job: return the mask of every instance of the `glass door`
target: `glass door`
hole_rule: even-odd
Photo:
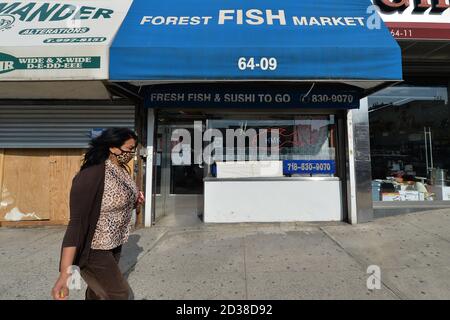
[[[194,147],[193,143],[194,135],[194,122],[167,122],[163,120],[158,120],[156,148],[157,152],[156,157],[155,216],[155,220],[158,225],[177,226],[189,226],[196,225],[202,222],[203,206],[203,185],[204,169],[202,163],[198,164],[194,160]],[[184,133],[183,137],[179,137],[180,132]]]

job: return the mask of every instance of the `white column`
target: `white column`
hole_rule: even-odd
[[[357,212],[356,189],[355,164],[355,155],[354,136],[352,110],[347,111],[347,129],[348,139],[347,143],[348,147],[349,174],[348,181],[348,188],[347,186],[348,194],[348,207],[349,213],[348,217],[351,224],[357,224]]]
[[[146,170],[146,175],[145,179],[146,189],[145,187],[146,192],[145,196],[146,200],[145,208],[144,227],[151,227],[152,225],[153,190],[153,161],[154,145],[153,147],[154,140],[154,136],[155,118],[153,109],[148,109],[147,130],[147,145]]]

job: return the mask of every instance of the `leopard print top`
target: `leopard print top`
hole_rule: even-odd
[[[131,220],[132,212],[138,199],[138,190],[136,185],[131,176],[121,168],[114,164],[108,159],[105,164],[105,178],[104,191],[101,206],[101,211],[94,235],[91,245],[91,249],[104,250],[110,250],[124,244],[128,239],[131,227]]]

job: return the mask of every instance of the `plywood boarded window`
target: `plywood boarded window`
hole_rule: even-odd
[[[83,153],[83,149],[0,149],[0,220],[6,221],[17,220],[23,221],[30,220],[47,220],[53,224],[66,224],[69,217],[69,195],[72,179],[79,170]]]

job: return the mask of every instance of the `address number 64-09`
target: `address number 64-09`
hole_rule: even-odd
[[[269,58],[265,57],[263,57],[258,60],[257,58],[252,57],[246,58],[248,57],[240,57],[238,61],[238,68],[241,70],[252,70],[259,69],[265,71],[269,70],[273,71],[277,69],[278,65],[277,59],[273,57]]]

